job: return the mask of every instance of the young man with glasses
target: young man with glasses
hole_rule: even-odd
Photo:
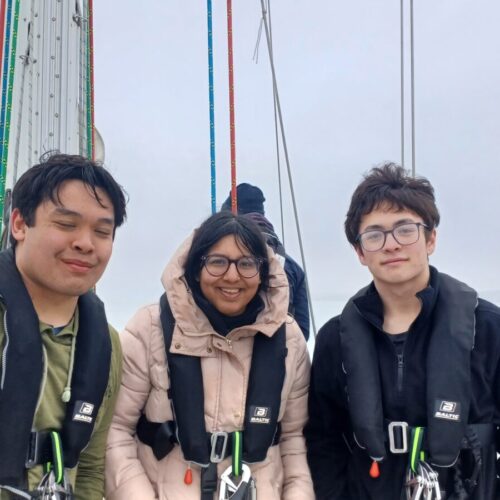
[[[496,471],[496,441],[500,396],[500,308],[479,298],[473,289],[429,265],[428,259],[435,249],[439,216],[431,184],[425,178],[412,178],[399,166],[388,164],[371,170],[354,192],[345,223],[345,231],[362,264],[369,268],[374,281],[349,300],[341,315],[330,320],[319,332],[314,356],[309,404],[310,420],[306,430],[309,461],[317,499],[357,499],[398,500],[402,498],[465,498],[487,500],[498,498]]]
[[[0,252],[0,500],[18,498],[102,500],[104,491],[104,461],[106,440],[121,379],[121,350],[118,334],[107,322],[103,303],[91,290],[103,274],[111,257],[115,233],[126,217],[126,197],[121,187],[106,169],[90,160],[76,155],[56,154],[27,170],[14,185],[9,231],[12,248]]]

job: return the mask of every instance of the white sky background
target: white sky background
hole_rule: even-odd
[[[140,305],[156,301],[162,291],[159,277],[170,256],[190,232],[210,214],[210,170],[206,2],[153,0],[144,2],[94,2],[95,98],[96,124],[106,144],[106,166],[129,192],[128,221],[117,233],[113,258],[97,290],[106,303],[109,320],[120,329]],[[401,162],[400,125],[400,1],[377,0],[300,2],[288,0],[271,0],[275,65],[313,300],[344,300],[370,280],[369,272],[359,264],[343,233],[343,221],[352,192],[367,169],[386,160]],[[415,52],[416,158],[417,174],[427,176],[435,186],[442,222],[438,230],[438,246],[431,263],[482,291],[500,303],[500,284],[500,63],[499,0],[420,0],[415,3]],[[252,60],[261,14],[260,0],[233,0],[233,34],[235,70],[237,181],[260,185],[266,196],[266,214],[281,234],[273,113],[271,72],[263,32],[257,65]],[[226,1],[213,0],[216,128],[217,206],[229,195],[230,177]],[[287,178],[284,171],[285,244],[289,253],[300,260]],[[406,166],[410,168],[409,71],[407,75]],[[411,65],[407,46],[406,69]],[[404,26],[409,36],[409,21]]]

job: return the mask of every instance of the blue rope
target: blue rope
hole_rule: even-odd
[[[212,214],[217,211],[216,202],[216,174],[215,151],[215,129],[214,106],[214,80],[213,75],[214,71],[213,66],[213,48],[212,25],[212,0],[207,0],[207,15],[208,37],[208,60],[209,70],[208,74],[209,80],[209,104],[210,126],[210,133],[211,183],[211,204]]]
[[[6,105],[8,85],[9,64],[11,27],[12,7],[13,0],[8,0],[6,19],[5,30],[4,58],[3,63],[2,92],[1,100],[0,121],[0,184],[4,178],[5,174],[3,162],[1,161],[3,157],[4,147],[8,138],[4,137],[5,131],[7,106]]]

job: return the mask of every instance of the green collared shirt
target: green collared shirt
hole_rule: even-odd
[[[121,380],[121,349],[118,334],[110,325],[109,330],[112,346],[112,353],[108,383],[101,407],[98,412],[94,429],[90,442],[80,455],[78,465],[69,471],[69,477],[77,500],[102,500],[104,492],[104,463],[106,440]],[[40,321],[39,325],[43,345],[45,373],[41,384],[42,393],[34,419],[33,426],[34,430],[61,429],[65,413],[65,403],[62,402],[61,395],[67,383],[72,339],[77,335],[79,323],[78,309],[76,309],[74,316],[66,326],[56,334],[51,326]],[[27,477],[29,490],[35,489],[42,476],[42,465],[29,470]],[[0,374],[2,369],[2,355],[5,345],[5,335],[3,322],[5,313],[5,306],[0,301]],[[4,491],[0,491],[0,500],[13,498]]]

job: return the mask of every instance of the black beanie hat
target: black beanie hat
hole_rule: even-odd
[[[265,214],[264,205],[265,198],[260,188],[247,183],[242,183],[237,186],[237,202],[238,214],[255,213]],[[231,210],[231,191],[228,197],[222,205],[221,210]]]

